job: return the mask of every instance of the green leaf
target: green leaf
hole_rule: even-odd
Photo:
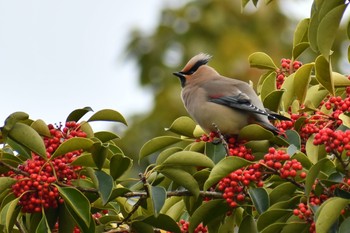
[[[113,200],[118,197],[122,197],[125,194],[129,192],[130,192],[130,190],[126,188],[116,188],[115,190],[114,188],[109,198],[108,202],[112,201]]]
[[[236,156],[230,156],[223,159],[217,164],[214,167],[211,172],[207,181],[205,182],[204,186],[204,190],[207,190],[218,182],[223,178],[230,174],[232,172],[238,169],[251,164],[253,163],[249,161]]]
[[[26,159],[30,159],[32,158],[31,153],[31,151],[27,148],[12,140],[10,139],[12,138],[7,137],[6,139],[6,143],[15,151],[19,154],[20,157]]]
[[[292,159],[295,159],[301,163],[303,167],[304,168],[308,170],[311,168],[312,164],[309,158],[304,153],[300,152],[297,153],[292,156]]]
[[[266,97],[263,101],[264,107],[267,108],[272,111],[277,112],[278,112],[279,107],[281,103],[283,95],[285,91],[286,90],[277,90],[272,92],[268,95]]]
[[[339,228],[339,229],[338,233],[347,233],[350,228],[350,217],[349,217],[345,219],[341,224]]]
[[[189,137],[194,137],[193,133],[196,127],[196,123],[190,118],[185,116],[183,116],[176,119],[169,128],[166,128],[167,131],[170,131],[175,133],[179,135],[183,135]]]
[[[296,71],[294,76],[294,80],[293,85],[294,83],[294,88],[295,94],[300,103],[303,104],[305,100],[309,85],[311,78],[311,72],[314,66],[314,63],[310,63],[302,65],[297,71]]]
[[[258,233],[257,227],[255,222],[252,216],[248,215],[246,216],[245,216],[239,227],[238,233]]]
[[[267,191],[263,188],[249,188],[248,192],[250,196],[255,207],[259,214],[261,214],[266,211],[269,207],[270,206],[270,202],[269,197]]]
[[[63,155],[69,152],[70,152],[81,149],[86,150],[90,149],[94,142],[90,139],[78,137],[73,137],[75,138],[71,138],[61,144],[52,155],[50,159],[51,160],[61,155]]]
[[[5,226],[6,232],[10,232],[12,229],[13,224],[14,226],[14,220],[16,219],[19,212],[20,208],[16,208],[20,197],[17,198],[9,202],[1,209],[0,216],[0,224],[4,226]]]
[[[96,228],[94,218],[93,220],[92,215],[90,212],[89,219],[90,224],[88,225],[86,225],[85,221],[82,219],[81,218],[70,206],[65,203],[64,206],[67,210],[70,216],[71,215],[74,220],[75,224],[76,225],[78,226],[81,232],[88,233],[96,233],[95,228]]]
[[[156,165],[160,165],[169,157],[173,154],[177,152],[182,151],[183,149],[179,147],[171,147],[169,148],[168,148],[162,151],[158,156],[156,161]]]
[[[314,164],[318,162],[320,160],[325,157],[326,154],[324,149],[324,145],[314,145],[313,143],[314,139],[314,135],[311,135],[308,139],[306,143],[306,153],[310,161]]]
[[[121,176],[128,170],[132,167],[133,163],[133,161],[129,158],[120,154],[115,154],[110,160],[110,174],[113,178],[115,180],[119,178]]]
[[[328,91],[323,89],[321,89],[320,85],[314,85],[308,89],[305,100],[305,105],[309,108],[311,104],[311,108],[313,109],[317,108],[314,106],[319,106],[323,99],[328,95]]]
[[[71,165],[78,166],[91,167],[95,167],[95,164],[90,153],[82,153],[81,155],[76,158],[72,163],[71,161]],[[107,168],[107,166],[103,167],[106,168]]]
[[[287,110],[291,105],[295,98],[294,81],[295,72],[285,78],[285,80],[281,87],[282,90],[284,90],[284,93],[282,97],[282,105],[284,110]]]
[[[286,133],[286,138],[289,144],[293,145],[298,149],[300,150],[301,146],[301,142],[300,135],[294,130],[288,130],[284,133]]]
[[[133,221],[131,224],[131,231],[134,232],[150,233],[154,233],[154,230],[152,226],[148,224],[144,223],[140,221]]]
[[[118,139],[120,137],[112,132],[108,131],[98,131],[100,132],[96,132],[95,131],[94,136],[97,138],[102,142],[106,142],[114,139]]]
[[[222,144],[206,143],[205,144],[205,153],[215,164],[217,163],[224,158],[225,158],[226,154],[226,150]]]
[[[50,233],[51,231],[48,225],[47,218],[46,220],[46,215],[44,214],[42,214],[42,218],[41,218],[40,222],[39,222],[35,232],[37,233],[41,233],[45,232]]]
[[[305,183],[305,195],[308,197],[310,195],[312,188],[313,185],[320,172],[322,167],[323,167],[325,163],[329,162],[329,159],[325,158],[316,163],[316,164],[311,167],[307,175]]]
[[[276,90],[276,74],[275,72],[271,72],[264,80],[262,84],[260,95],[262,100],[263,100],[272,92]],[[266,107],[265,104],[264,106]]]
[[[150,192],[150,197],[152,201],[154,210],[154,216],[157,218],[164,204],[167,197],[166,190],[162,187],[152,186],[151,185],[149,190]]]
[[[310,43],[306,42],[304,42],[297,44],[293,49],[292,54],[293,60],[296,60],[306,49],[310,47]]]
[[[8,177],[0,177],[0,193],[2,193],[7,189],[11,187],[11,186],[17,182],[17,179]]]
[[[339,217],[342,209],[343,209],[349,204],[349,200],[337,197],[331,197],[323,203],[317,211],[316,214],[316,229],[317,233],[328,233],[331,227],[336,221]]]
[[[161,136],[152,139],[144,144],[140,151],[139,157],[139,161],[140,160],[145,157],[152,154],[159,150],[163,149],[166,147],[181,141],[183,139],[177,138],[179,137],[167,136]]]
[[[98,181],[98,189],[100,196],[102,200],[103,205],[104,205],[108,202],[109,198],[110,197],[114,186],[112,177],[104,172],[105,171],[97,170],[95,171],[95,175]]]
[[[43,120],[40,119],[35,121],[31,124],[31,127],[41,135],[43,136],[50,137],[51,137],[50,131],[47,125]]]
[[[73,232],[73,230],[76,224],[75,225],[74,219],[69,212],[65,205],[60,205],[58,209],[59,213],[58,224],[58,232],[61,233]]]
[[[341,19],[348,4],[342,4],[328,11],[328,9],[326,15],[322,18],[319,24],[317,32],[317,44],[319,49],[321,53],[325,58],[327,60],[329,60],[329,56],[332,54],[331,49],[333,45],[339,26]]]
[[[88,138],[92,138],[94,137],[94,133],[92,128],[90,124],[89,123],[85,121],[81,121],[80,124],[80,129],[84,132],[86,133],[86,137]]]
[[[334,82],[332,76],[332,72],[330,64],[324,56],[321,55],[317,57],[315,61],[315,70],[316,78],[321,85],[332,95],[334,96],[335,94]]]
[[[273,209],[266,211],[259,216],[257,223],[257,227],[260,233],[263,229],[269,227],[271,227],[272,224],[277,223],[281,223],[285,224],[285,222],[289,217],[291,214],[291,210],[283,209]],[[277,232],[279,231],[274,231]]]
[[[273,189],[269,195],[271,205],[275,204],[275,203],[288,200],[294,196],[297,188],[294,184],[286,182],[287,183],[283,183],[274,188]]]
[[[274,137],[274,135],[271,131],[267,130],[261,126],[256,124],[250,124],[241,129],[240,133],[239,134],[239,139],[248,140],[246,141],[257,140],[268,140]]]
[[[98,169],[101,170],[106,160],[108,151],[108,144],[99,142],[95,142],[89,149],[95,164]]]
[[[340,119],[342,120],[342,124],[349,128],[350,128],[350,117],[347,115],[343,113],[342,112],[339,116],[339,120]]]
[[[278,68],[273,61],[266,53],[260,52],[255,52],[248,57],[249,62],[251,67],[254,67],[262,69],[267,69],[274,70],[278,69]]]
[[[118,112],[114,110],[110,109],[103,109],[105,110],[101,110],[92,115],[87,121],[89,122],[94,121],[110,121],[124,123],[122,124],[127,125],[127,123],[124,117]]]
[[[194,196],[198,196],[199,194],[199,187],[197,182],[193,177],[192,175],[185,171],[181,169],[174,168],[168,167],[166,167],[161,169],[157,172],[163,173],[162,174],[179,185],[182,186],[191,192]]]
[[[14,141],[27,148],[44,158],[46,158],[46,149],[43,140],[40,136],[34,129],[27,125],[19,122],[18,122],[14,124],[14,125],[8,133],[8,137]]]
[[[18,121],[24,121],[28,119],[29,117],[29,115],[27,113],[18,111],[20,112],[15,112],[9,115],[5,120],[3,130],[5,134],[6,135]]]
[[[66,122],[74,121],[77,122],[88,112],[93,111],[90,107],[85,107],[81,109],[77,109],[71,112],[66,119]]]
[[[347,76],[336,72],[332,72],[332,77],[334,82],[334,86],[337,87],[346,87],[350,86],[350,81]]]
[[[162,166],[170,167],[181,166],[192,166],[207,167],[211,168],[215,166],[212,160],[205,155],[197,152],[189,151],[181,151],[175,153],[171,155],[166,159],[163,161]]]
[[[74,213],[75,214],[84,222],[85,226],[89,227],[91,218],[90,217],[90,204],[88,200],[80,191],[75,188],[69,187],[61,187],[56,185],[60,194],[60,195],[64,200],[67,206],[71,208]]]
[[[170,217],[175,220],[180,219],[181,215],[185,212],[185,207],[181,197],[169,197],[171,198],[167,198],[163,207],[161,211],[161,213],[168,215]]]
[[[181,233],[180,229],[177,224],[173,219],[168,216],[160,213],[158,217],[154,216],[152,216],[148,217],[141,222],[146,223],[156,228],[175,233]]]
[[[199,224],[203,222],[203,225],[207,225],[209,223],[216,217],[221,216],[225,216],[227,212],[229,209],[227,203],[223,200],[218,199],[216,200],[212,200],[204,203],[199,207],[197,208],[191,217],[189,221],[190,222],[189,229],[189,233],[193,233],[195,229]]]
[[[294,34],[293,43],[293,47],[294,47],[299,44],[303,42],[307,42],[308,41],[308,37],[307,36],[309,27],[310,19],[308,18],[304,18],[306,19],[301,20],[296,27]]]

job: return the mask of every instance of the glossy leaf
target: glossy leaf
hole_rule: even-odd
[[[98,189],[100,196],[102,200],[103,205],[104,205],[108,202],[109,198],[110,197],[114,186],[112,177],[103,171],[99,170],[95,170],[95,175],[98,181]]]
[[[266,140],[270,139],[274,137],[274,134],[270,131],[265,129],[259,125],[255,124],[250,124],[241,129],[240,133],[239,134],[239,139],[248,140],[246,141],[257,140]]]
[[[294,47],[303,42],[306,42],[308,39],[307,33],[308,33],[309,26],[310,20],[309,18],[304,18],[306,19],[301,20],[296,27],[294,34],[293,41],[293,47]],[[296,59],[296,57],[293,58]]]
[[[152,216],[148,217],[141,222],[146,223],[156,228],[176,233],[181,233],[181,232],[177,224],[173,219],[168,216],[160,213],[158,217]]]
[[[238,169],[253,163],[249,161],[236,156],[230,156],[223,159],[217,164],[214,167],[211,172],[207,181],[205,182],[204,186],[204,190],[207,190],[218,182],[223,178],[230,174],[232,172]]]
[[[157,218],[164,204],[167,197],[166,190],[162,187],[152,186],[151,185],[149,190],[150,192],[150,197],[152,201],[154,212],[154,216]]]
[[[127,125],[127,123],[124,117],[118,112],[114,110],[110,109],[104,109],[102,110],[101,110],[92,115],[87,121],[89,122],[94,121],[110,121],[124,123],[122,124]]]
[[[308,106],[312,105],[312,109],[313,107],[315,110],[315,106],[319,106],[322,100],[328,95],[328,91],[323,89],[321,89],[320,85],[316,85],[312,86],[308,89],[305,100],[305,105]]]
[[[87,113],[91,111],[94,111],[89,107],[85,107],[81,109],[77,109],[71,112],[66,119],[66,122],[73,121],[77,122]]]
[[[347,76],[344,75],[336,72],[332,72],[332,76],[335,88],[336,87],[346,87],[350,86],[350,81],[347,77]]]
[[[169,157],[173,154],[177,152],[183,151],[182,150],[182,148],[178,147],[172,147],[168,148],[162,151],[158,156],[156,161],[156,165],[160,165]]]
[[[73,232],[73,230],[76,224],[75,225],[74,219],[69,212],[65,205],[60,205],[60,207],[58,209],[59,213],[58,232],[60,233]]]
[[[28,119],[29,117],[29,115],[28,114],[24,112],[19,111],[11,114],[6,118],[4,122],[3,131],[6,132],[6,135],[18,121],[23,121]]]
[[[291,210],[283,209],[274,209],[266,211],[259,216],[257,223],[257,227],[260,233],[264,228],[271,227],[275,223],[283,222],[281,223],[285,224],[285,222],[289,217],[292,213],[291,214]],[[280,229],[281,229],[279,225],[278,227]]]
[[[152,139],[144,144],[140,151],[139,158],[139,160],[143,159],[143,158],[152,154],[162,149],[166,148],[166,147],[181,141],[181,139],[177,137],[167,136],[161,136]]]
[[[176,133],[176,134],[185,136],[189,137],[193,137],[193,133],[195,128],[196,128],[196,124],[191,118],[184,116],[183,116],[176,119],[169,128],[165,129],[167,130]]]
[[[75,166],[94,167],[96,167],[95,162],[94,162],[90,153],[83,153],[74,160],[71,164]],[[104,168],[108,168],[107,163],[105,163]]]
[[[325,201],[316,212],[316,229],[317,233],[328,233],[328,232],[331,227],[339,217],[341,213],[341,210],[345,208],[349,203],[349,200],[337,197],[332,197]]]
[[[295,98],[294,81],[295,72],[285,78],[285,80],[281,87],[282,90],[285,90],[282,99],[282,106],[284,110],[287,110],[291,105]]]
[[[94,136],[97,138],[102,142],[106,142],[111,140],[118,139],[119,137],[119,136],[112,132],[108,131],[98,131],[100,132],[96,132],[95,131]]]
[[[7,232],[11,232],[9,231],[12,230],[12,226],[14,225],[14,221],[16,218],[19,212],[19,208],[16,210],[17,205],[20,198],[21,197],[15,198],[17,199],[12,200],[2,207],[0,214],[0,224],[4,226],[5,226]]]
[[[171,197],[166,200],[165,205],[164,205],[162,210],[161,213],[165,214],[172,218],[176,220],[180,218],[183,213],[184,215],[185,209],[185,207],[184,202],[183,202],[181,197]],[[167,208],[163,208],[166,206],[167,206]]]
[[[9,188],[18,181],[17,180],[17,179],[9,177],[0,177],[0,193],[4,192],[5,190]]]
[[[192,166],[207,167],[211,168],[215,166],[214,165],[213,161],[203,154],[197,152],[189,151],[181,151],[173,154],[163,161],[162,166],[170,167],[179,166]]]
[[[339,228],[339,229],[338,233],[347,233],[350,228],[350,219],[349,217],[345,219],[341,224]]]
[[[43,136],[50,137],[51,137],[50,131],[47,125],[43,120],[40,119],[35,121],[31,124],[31,127],[41,135]]]
[[[133,161],[129,158],[120,154],[115,154],[110,160],[110,174],[113,178],[115,180],[119,178],[121,176],[128,170],[132,167],[133,163]]]
[[[132,231],[136,232],[149,233],[154,233],[154,230],[152,226],[148,224],[144,223],[140,221],[134,221],[131,223],[131,227]]]
[[[41,156],[41,157],[46,158],[46,149],[43,141],[39,134],[32,128],[29,126],[25,124],[18,122],[14,124],[14,125],[8,133],[8,137],[12,139],[14,141],[36,153]]]
[[[302,42],[298,44],[294,47],[293,48],[292,55],[294,60],[298,58],[304,51],[310,47],[310,43],[306,42]]]
[[[89,226],[91,218],[90,217],[90,204],[88,200],[80,191],[75,188],[69,187],[62,187],[56,186],[58,189],[60,195],[64,200],[65,202],[79,218],[83,221],[86,226]]]
[[[314,165],[316,163],[320,160],[325,157],[326,153],[325,154],[324,146],[322,145],[314,145],[313,143],[314,139],[314,135],[313,135],[309,137],[306,143],[306,152],[309,159]]]
[[[315,61],[315,70],[316,78],[321,85],[332,95],[335,95],[334,82],[332,76],[332,71],[330,65],[330,64],[325,57],[321,55],[322,56],[317,57]]]
[[[272,111],[277,112],[278,112],[279,107],[281,103],[283,95],[285,91],[286,90],[277,90],[268,94],[264,100],[263,101],[264,107],[267,108]]]
[[[48,225],[47,218],[46,220],[46,216],[47,215],[43,214],[41,219],[40,222],[39,222],[35,232],[37,233],[41,233],[45,232],[50,233],[51,231]]]
[[[315,181],[318,176],[323,165],[327,163],[329,160],[325,158],[319,161],[314,165],[311,167],[307,175],[305,183],[305,195],[308,197],[310,195],[312,188],[313,185]]]
[[[262,69],[267,69],[274,70],[278,69],[278,68],[273,61],[266,53],[260,52],[255,52],[248,57],[249,62],[251,67],[254,67]]]
[[[184,187],[185,188],[191,192],[194,196],[198,196],[199,194],[199,187],[197,182],[193,177],[192,175],[185,171],[181,169],[174,168],[168,167],[166,167],[161,169],[158,171],[168,178],[173,181],[177,184]]]
[[[348,4],[343,4],[331,9],[330,9],[320,21],[317,33],[317,42],[319,50],[326,60],[330,60],[328,59],[332,52],[331,49],[333,45],[338,29],[342,16]]]
[[[294,184],[286,182],[287,183],[283,183],[274,188],[273,189],[269,194],[270,200],[271,205],[275,204],[275,203],[288,200],[293,197],[297,188]]]
[[[276,90],[276,74],[275,72],[271,72],[264,80],[262,84],[260,95],[262,100],[263,100],[272,92]],[[265,104],[264,106],[266,107]]]
[[[300,150],[301,146],[301,141],[300,136],[296,131],[292,130],[288,130],[284,133],[286,133],[286,138],[289,144],[294,145],[296,148]]]
[[[205,153],[215,164],[217,163],[224,158],[225,158],[226,154],[226,151],[223,145],[221,144],[205,143]]]
[[[252,217],[253,216],[248,215],[246,216],[245,216],[239,227],[238,233],[258,233],[258,232],[257,228],[256,223]]]
[[[195,228],[201,223],[203,222],[203,225],[207,225],[209,223],[214,219],[213,216],[217,217],[220,216],[225,216],[228,210],[228,206],[226,202],[223,200],[218,199],[216,200],[211,200],[202,204],[199,208],[197,208],[191,217],[189,221],[190,223],[189,229],[189,233],[193,233]]]
[[[303,104],[306,97],[307,92],[311,78],[311,72],[314,66],[313,62],[308,64],[305,64],[300,67],[295,73],[294,78],[294,90],[297,98],[301,104]]]
[[[255,208],[258,212],[260,214],[261,214],[266,211],[269,207],[270,205],[270,201],[269,196],[267,192],[264,188],[250,188],[248,191],[249,194],[251,198]]]
[[[101,170],[104,164],[107,157],[108,149],[108,144],[99,142],[95,142],[89,149],[89,151],[91,154],[95,164],[98,169]]]
[[[89,150],[94,143],[91,139],[84,138],[78,137],[73,137],[75,138],[71,138],[61,144],[52,155],[50,159],[51,160],[61,155],[63,155],[69,152],[82,149],[85,150]]]

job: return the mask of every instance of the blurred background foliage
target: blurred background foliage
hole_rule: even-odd
[[[242,11],[241,0],[193,0],[178,8],[166,8],[162,10],[157,27],[151,34],[146,34],[139,30],[132,31],[127,49],[129,57],[137,62],[140,70],[139,81],[142,86],[151,90],[154,95],[154,107],[149,113],[135,116],[128,120],[130,126],[117,143],[127,155],[136,161],[140,149],[145,142],[155,137],[167,134],[164,129],[170,126],[175,119],[181,116],[188,115],[182,103],[180,95],[181,89],[179,81],[172,73],[181,69],[191,57],[201,52],[212,54],[214,56],[209,65],[215,68],[222,75],[248,81],[252,81],[256,84],[261,72],[256,69],[249,68],[248,57],[253,52],[261,51],[270,55],[278,65],[280,58],[291,58],[291,52],[294,29],[299,20],[290,15],[283,14],[280,5],[285,1],[273,1],[268,5],[262,5],[257,8],[246,8]],[[312,61],[314,55],[310,50],[307,55],[298,59],[304,62]],[[346,38],[338,38],[333,49],[338,52],[341,47],[341,42]],[[143,170],[148,165],[148,161],[141,161],[140,167],[135,166],[135,174],[139,169]],[[339,57],[332,57],[335,64]]]

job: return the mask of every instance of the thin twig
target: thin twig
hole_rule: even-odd
[[[20,169],[13,167],[10,165],[0,161],[0,165],[4,166],[9,169],[16,173],[17,174],[21,174],[25,176],[28,176],[28,178],[30,174]]]
[[[225,139],[217,125],[214,123],[211,124],[215,127],[217,134],[218,134],[225,149],[227,157],[228,155],[229,157],[229,148],[228,144]]]

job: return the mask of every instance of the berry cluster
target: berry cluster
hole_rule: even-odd
[[[319,131],[315,136],[314,141],[314,145],[318,145],[325,144],[327,153],[334,153],[339,155],[343,153],[345,151],[346,155],[350,157],[350,132],[348,129],[347,131],[335,130],[335,131],[329,128],[324,128]]]
[[[260,162],[270,169],[272,169],[275,173],[279,174],[280,177],[284,179],[289,178],[295,178],[297,175],[298,171],[301,171],[303,168],[301,163],[295,159],[290,160],[290,156],[283,150],[276,150],[275,148],[271,147],[268,152],[264,157],[264,160]],[[298,173],[301,178],[305,178],[307,173],[303,172]]]
[[[310,224],[309,231],[311,233],[316,233],[315,224],[314,220],[313,219],[313,213],[306,203],[299,203],[298,208],[294,209],[293,212],[294,215],[299,217],[299,219],[304,220]]]
[[[60,196],[56,185],[63,183],[66,185],[71,185],[71,181],[78,178],[78,174],[76,171],[81,168],[78,166],[72,166],[70,163],[76,159],[80,155],[82,151],[74,151],[50,160],[51,156],[61,143],[70,138],[75,137],[86,137],[86,133],[80,130],[80,125],[75,122],[67,122],[64,128],[61,131],[61,125],[56,128],[52,125],[47,126],[50,131],[51,137],[44,137],[44,143],[46,148],[47,160],[35,154],[33,154],[31,159],[27,160],[25,163],[18,166],[18,172],[10,171],[8,175],[18,180],[12,187],[13,192],[16,197],[20,197],[19,203],[22,207],[22,212],[26,212],[30,213],[35,212],[41,212],[42,208],[46,209],[50,207],[57,208],[59,203],[63,203],[63,199]]]
[[[181,233],[188,233],[189,226],[189,222],[183,219],[181,219],[178,223],[178,224],[180,228]],[[206,227],[201,223],[200,223],[193,232],[196,233],[207,233],[208,231],[207,227]],[[172,232],[168,232],[166,233],[170,233]]]
[[[243,204],[246,200],[247,195],[249,187],[254,185],[258,187],[262,187],[263,185],[262,176],[262,172],[260,171],[261,165],[257,163],[249,166],[245,169],[239,169],[230,173],[228,176],[219,181],[218,185],[218,189],[223,192],[223,197],[231,208],[236,208],[239,204]]]
[[[288,76],[293,73],[302,66],[302,63],[299,61],[293,61],[293,63],[290,59],[282,58],[281,61],[281,66],[280,68],[276,70],[277,75],[276,76],[276,83],[277,89],[280,89],[284,81],[286,76]]]

